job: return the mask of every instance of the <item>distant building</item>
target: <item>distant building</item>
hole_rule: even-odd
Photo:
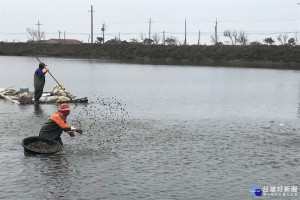
[[[55,43],[70,44],[81,44],[82,42],[78,40],[74,39],[50,39],[46,42],[49,43]]]

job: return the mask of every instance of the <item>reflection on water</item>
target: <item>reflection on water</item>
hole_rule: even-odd
[[[44,58],[56,78],[62,81],[67,90],[79,97],[87,96],[91,102],[101,96],[107,99],[120,99],[129,114],[125,128],[119,131],[116,124],[120,122],[116,110],[109,108],[110,103],[102,103],[100,108],[90,103],[86,112],[82,112],[85,105],[74,106],[68,118],[69,125],[86,127],[82,136],[78,134],[73,138],[63,133],[64,146],[62,151],[53,155],[39,155],[25,154],[21,142],[23,138],[37,135],[44,121],[57,110],[58,105],[43,104],[20,106],[0,99],[0,169],[0,199],[7,199],[200,199],[249,199],[250,195],[249,188],[255,184],[259,185],[292,186],[298,184],[300,174],[299,163],[300,140],[299,109],[300,105],[299,72],[295,71],[174,66],[134,65],[96,61],[69,59]],[[36,67],[36,59],[18,57],[0,57],[0,88],[7,85],[32,86],[32,74]],[[50,91],[56,82],[47,77],[45,91]],[[18,73],[14,79],[8,77],[17,70],[24,73]],[[112,135],[119,136],[117,142],[109,140]],[[11,69],[4,66],[16,66]],[[68,73],[68,80],[63,76]]]
[[[43,111],[40,104],[34,104],[34,109],[35,113],[34,111],[35,115],[37,115],[38,116],[43,114]]]
[[[46,199],[69,199],[70,188],[72,184],[71,178],[69,175],[69,164],[66,155],[60,154],[60,153],[52,155],[42,154],[35,155],[28,153],[24,153],[24,156],[27,158],[24,163],[24,171],[26,171],[24,178],[28,181],[27,183],[33,184],[32,186],[36,185],[41,191],[41,198]]]

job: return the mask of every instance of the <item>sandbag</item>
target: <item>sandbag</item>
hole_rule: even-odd
[[[64,90],[60,89],[57,89],[57,96],[67,96]]]
[[[39,102],[46,102],[46,98],[47,97],[43,96],[39,99]]]
[[[58,95],[58,90],[63,90],[61,88],[65,89],[63,85],[61,84],[57,85],[59,84],[55,85],[52,91],[53,96],[54,95],[60,96],[62,95]]]
[[[69,102],[70,100],[70,98],[63,96],[59,96],[56,102],[59,103],[65,102]]]
[[[58,85],[58,84],[55,86],[54,86],[53,90],[57,89],[61,89],[61,88],[65,89],[63,85],[61,84]]]
[[[58,97],[56,96],[50,96],[46,98],[46,102],[49,103],[53,103],[57,101],[58,99]]]
[[[61,83],[60,85],[57,85],[53,88],[52,93],[53,95],[60,96],[68,97],[68,96],[73,99],[76,97],[72,95],[68,92],[66,92],[64,87]]]

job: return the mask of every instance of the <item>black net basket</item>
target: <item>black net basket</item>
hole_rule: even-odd
[[[24,151],[27,152],[39,154],[50,154],[55,153],[61,150],[62,149],[62,145],[58,142],[57,141],[41,137],[35,136],[31,136],[33,137],[28,137],[24,139],[23,138],[22,145],[24,147]]]

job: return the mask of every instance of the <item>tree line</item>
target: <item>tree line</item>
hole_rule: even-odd
[[[261,42],[256,41],[252,42],[249,41],[248,36],[246,32],[241,30],[241,31],[232,30],[226,29],[222,34],[226,40],[222,42],[219,37],[221,36],[215,35],[216,36],[211,35],[211,42],[216,45],[264,45],[262,44],[270,45],[274,45],[277,39],[280,45],[293,45],[291,46],[299,45],[299,35],[297,32],[291,37],[287,34],[278,34],[274,40],[271,36],[266,38]],[[153,33],[152,38],[146,38],[142,32],[140,38],[131,38],[129,42],[132,43],[141,43],[147,45],[156,45],[160,44],[167,45],[183,45],[175,36],[166,36],[166,38],[164,33],[162,38],[158,33]],[[45,40],[45,32],[32,29],[31,27],[26,29],[28,36],[28,42],[40,42]],[[125,43],[129,41],[124,40],[120,40],[120,38],[116,36],[112,39],[105,41],[104,38],[105,27],[102,27],[102,36],[97,37],[95,42],[96,44],[113,43]],[[200,45],[200,33],[199,31],[198,45]]]
[[[240,31],[230,30],[228,29],[223,32],[223,35],[227,40],[223,42],[219,41],[219,37],[211,36],[211,41],[213,44],[220,45],[264,45],[262,44],[270,45],[274,45],[276,41],[271,37],[264,38],[262,42],[254,41],[256,42],[249,42],[248,36],[247,35],[245,31]],[[133,43],[154,44],[159,45],[157,44],[170,45],[182,45],[179,40],[175,37],[173,36],[169,36],[165,38],[161,38],[157,33],[153,34],[152,38],[145,38],[143,34],[141,32],[141,37],[140,35],[141,40],[134,38],[130,39],[130,42]],[[289,35],[287,34],[279,34],[276,38],[280,45],[293,45],[291,46],[299,45],[299,34],[295,33],[293,37],[289,37]],[[112,39],[105,42],[109,43],[113,43],[128,42],[126,41],[122,41],[117,37],[116,37]],[[102,37],[97,37],[96,43],[104,44],[104,41]]]

